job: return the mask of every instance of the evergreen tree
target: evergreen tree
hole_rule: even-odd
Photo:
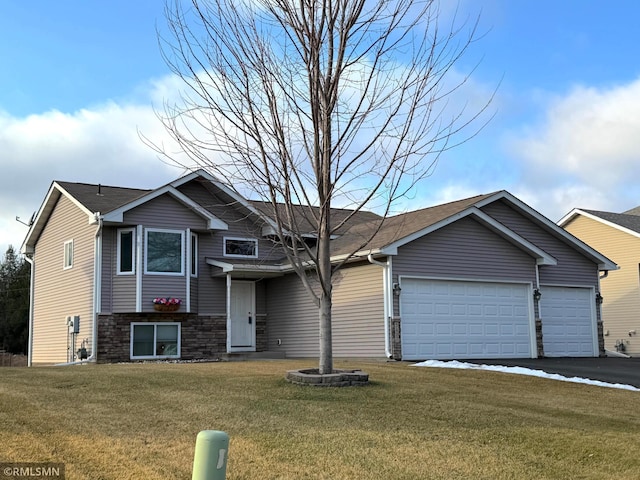
[[[9,246],[0,265],[0,348],[10,353],[23,354],[27,353],[30,282],[30,264],[17,254],[12,246]]]

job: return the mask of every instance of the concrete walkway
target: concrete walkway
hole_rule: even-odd
[[[624,358],[607,357],[603,358],[552,358],[530,359],[490,360],[467,360],[470,363],[490,365],[517,366],[544,371],[548,373],[554,373],[569,377],[578,377],[607,382],[630,385],[640,388],[640,358]]]

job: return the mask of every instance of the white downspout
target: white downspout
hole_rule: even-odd
[[[90,355],[84,362],[95,362],[97,358],[98,332],[98,313],[101,309],[101,305],[102,253],[102,237],[103,219],[99,212],[94,215],[98,223],[95,234],[94,253],[94,291],[93,314],[92,350]]]
[[[143,233],[142,229],[142,225],[137,225],[136,230],[135,253],[136,267],[135,272],[136,270],[136,312],[138,313],[142,312],[142,270],[143,266],[142,249],[143,239],[142,237]]]
[[[226,342],[227,348],[227,353],[230,353],[231,347],[231,335],[230,337],[231,331],[231,274],[227,272],[226,281],[226,299],[227,321],[227,332],[226,336],[227,336]]]
[[[389,324],[390,320],[393,316],[393,302],[391,278],[391,258],[387,255],[387,262],[379,262],[373,258],[372,253],[367,256],[368,261],[372,264],[377,265],[383,268],[383,293],[384,317],[385,354],[387,358],[392,358],[392,354],[390,350],[390,326]]]
[[[29,312],[28,335],[28,349],[27,356],[28,360],[27,364],[30,368],[32,366],[33,346],[33,331],[34,309],[34,292],[35,264],[35,260],[27,255],[25,255],[26,260],[30,263],[30,291]]]
[[[191,268],[192,264],[191,260],[192,258],[192,248],[191,229],[187,227],[186,234],[186,253],[185,264],[186,280],[185,289],[186,295],[185,302],[186,312],[191,313],[191,276],[192,272]]]

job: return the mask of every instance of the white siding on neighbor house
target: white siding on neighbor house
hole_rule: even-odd
[[[333,289],[332,326],[333,354],[337,357],[385,357],[383,280],[381,267],[367,263],[345,267],[339,271],[335,279]],[[319,327],[318,310],[297,276],[292,274],[283,277],[272,279],[267,284],[268,332],[268,350],[284,351],[287,357],[317,357],[319,353]],[[278,339],[282,342],[278,346]]]
[[[80,348],[82,340],[86,340],[86,346],[90,354],[93,331],[93,314],[94,248],[96,225],[90,225],[88,216],[69,200],[65,196],[61,196],[37,242],[35,249],[35,279],[32,364],[66,362],[68,358],[67,342],[70,337],[66,323],[66,316],[80,315],[80,332],[77,337],[76,350]],[[73,267],[63,270],[64,243],[69,240],[73,240]]]

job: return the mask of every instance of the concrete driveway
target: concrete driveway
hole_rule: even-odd
[[[640,388],[640,358],[628,358],[606,357],[604,358],[552,358],[497,360],[469,360],[469,363],[491,365],[516,366],[544,371],[548,373],[554,373],[569,377],[580,377],[612,383],[631,385]]]

